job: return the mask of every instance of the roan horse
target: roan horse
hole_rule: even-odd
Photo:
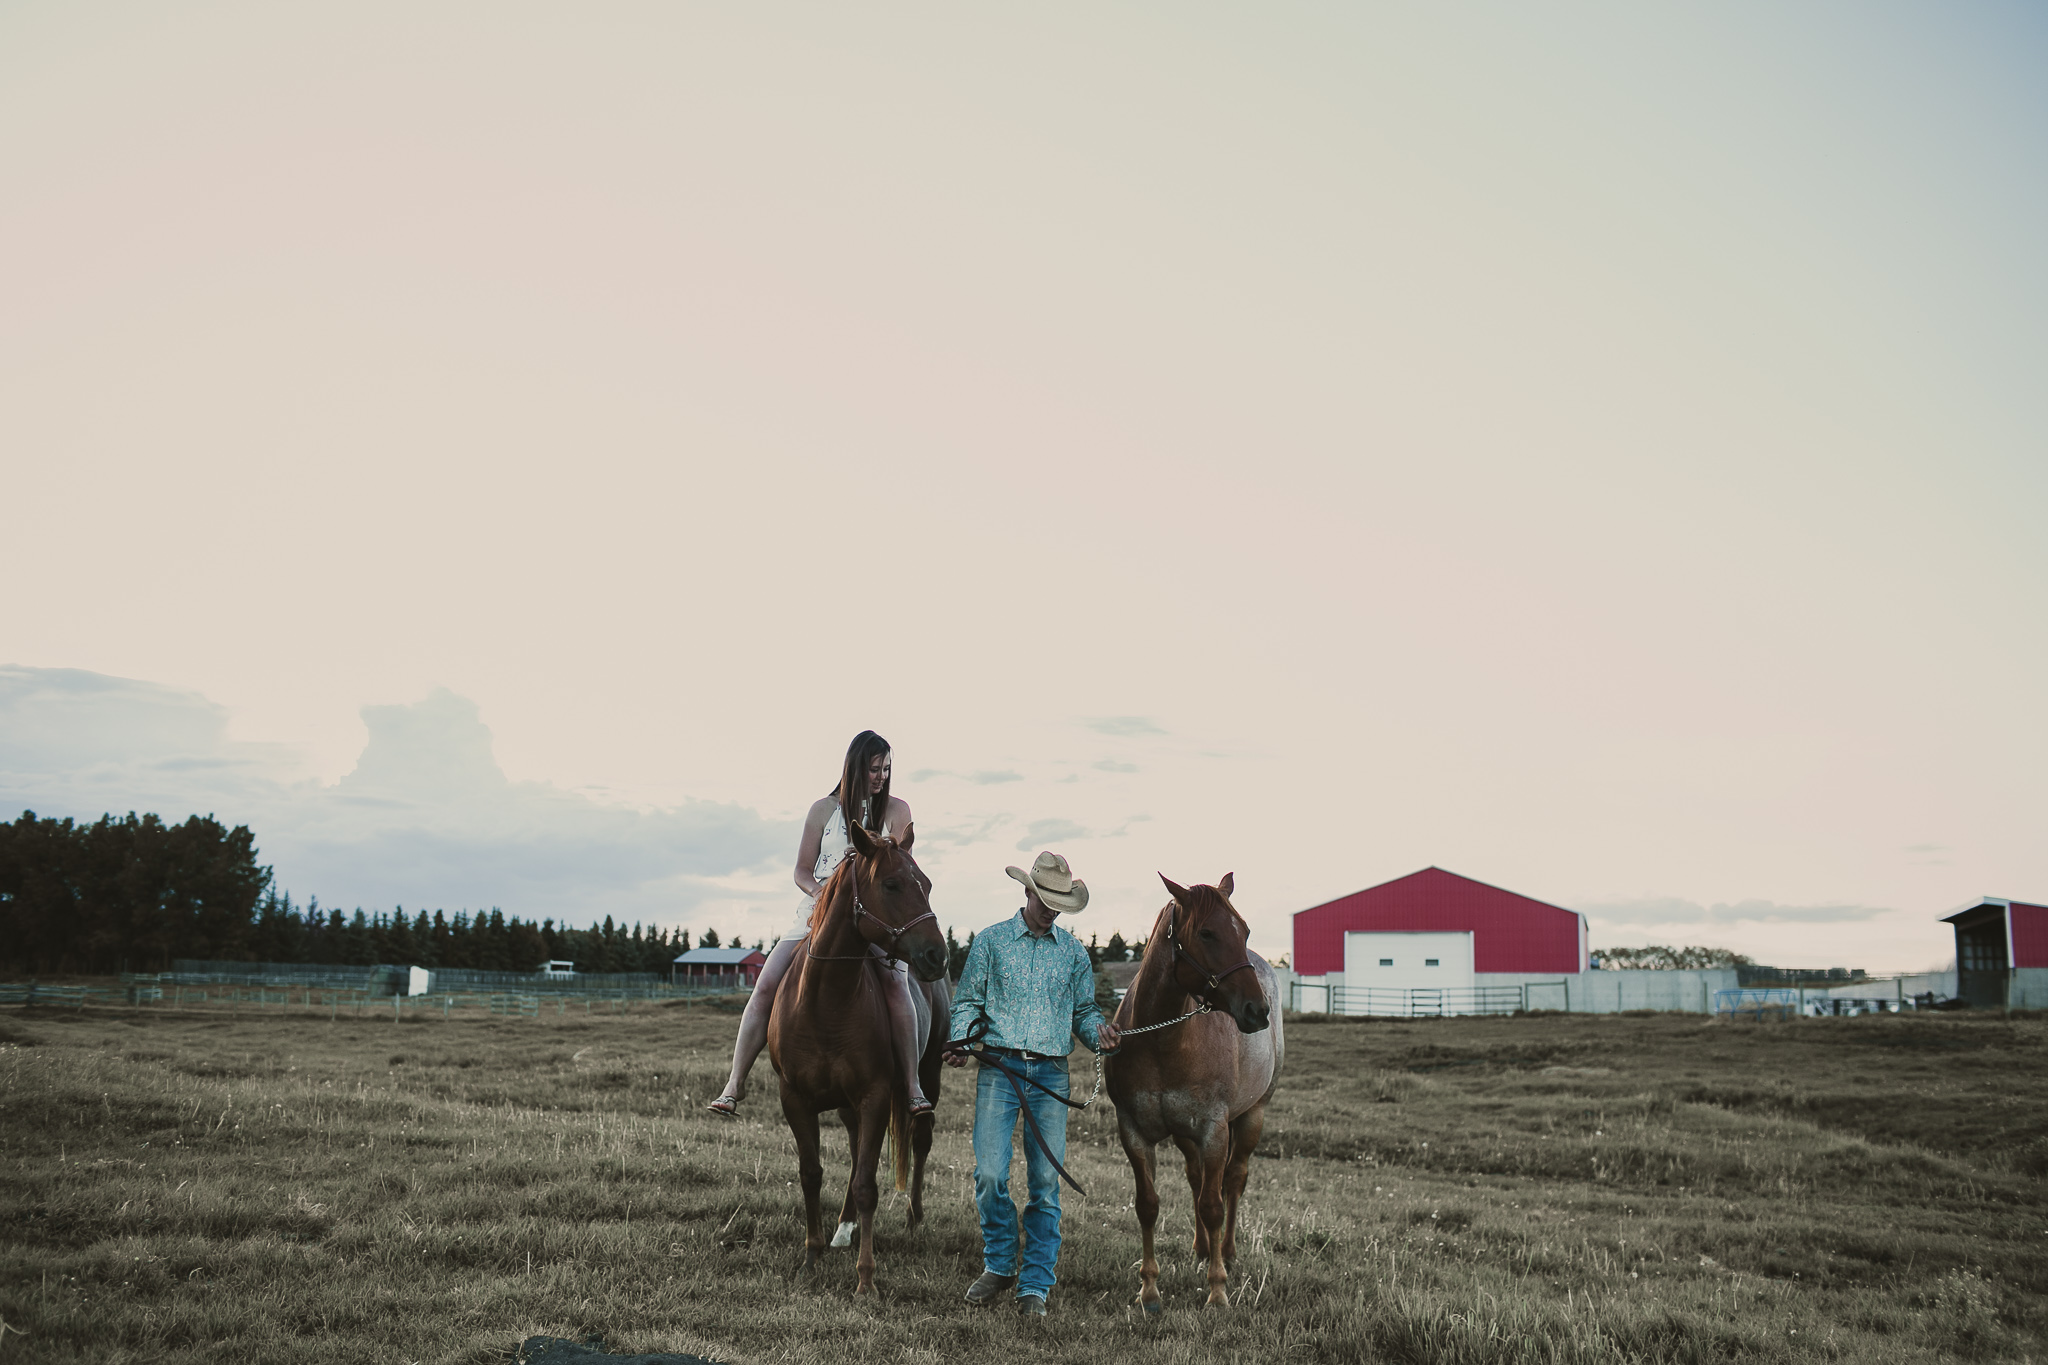
[[[1228,1306],[1227,1265],[1234,1259],[1237,1207],[1283,1061],[1284,1043],[1271,966],[1247,948],[1248,928],[1229,901],[1235,880],[1227,873],[1216,886],[1181,887],[1161,876],[1173,898],[1156,919],[1142,962],[1114,1021],[1124,1038],[1105,1079],[1117,1112],[1119,1135],[1136,1177],[1136,1208],[1144,1237],[1139,1302],[1149,1314],[1163,1311],[1153,1237],[1160,1202],[1155,1182],[1155,1146],[1170,1137],[1184,1154],[1196,1211],[1195,1256],[1208,1262],[1208,1306]]]
[[[912,1121],[878,960],[869,950],[870,943],[905,961],[922,982],[943,981],[949,960],[928,901],[929,884],[910,855],[915,831],[907,828],[900,840],[874,837],[857,825],[848,826],[852,852],[826,881],[805,952],[777,993],[768,1027],[767,1049],[780,1083],[783,1111],[797,1142],[807,1228],[804,1269],[813,1269],[826,1247],[820,1204],[822,1184],[819,1113],[835,1108],[848,1134],[853,1166],[840,1222],[858,1221],[858,1294],[873,1292],[873,1217],[878,1198],[877,1167],[885,1133],[895,1136],[897,1189],[904,1188],[907,1145],[916,1160],[908,1221],[913,1228],[921,1221],[924,1168],[932,1141],[933,1117],[928,1113]],[[929,1030],[919,1069],[925,1095],[937,1100],[944,1024]]]

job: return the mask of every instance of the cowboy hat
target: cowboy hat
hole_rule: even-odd
[[[1084,882],[1072,876],[1068,863],[1064,858],[1048,851],[1038,855],[1030,872],[1011,865],[1005,869],[1006,873],[1037,893],[1038,897],[1048,908],[1064,913],[1073,913],[1084,909],[1088,901],[1088,890]]]

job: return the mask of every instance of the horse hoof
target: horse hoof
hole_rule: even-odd
[[[1141,1299],[1140,1304],[1146,1314],[1155,1317],[1163,1315],[1164,1305],[1162,1300],[1145,1301]]]
[[[854,1222],[842,1222],[838,1226],[830,1242],[830,1246],[836,1249],[844,1249],[851,1246],[859,1225]]]
[[[1205,1303],[1205,1308],[1227,1308],[1231,1306],[1230,1300],[1227,1294],[1220,1288],[1211,1292]]]

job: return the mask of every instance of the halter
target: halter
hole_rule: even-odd
[[[1176,898],[1169,911],[1169,943],[1173,953],[1172,971],[1175,984],[1179,985],[1179,971],[1183,960],[1204,978],[1206,992],[1218,991],[1222,981],[1237,971],[1251,969],[1252,965],[1249,955],[1238,964],[1220,973],[1212,972],[1186,949],[1179,938],[1177,930],[1177,911],[1182,908]],[[1200,999],[1199,991],[1189,992]],[[1208,1001],[1201,1001],[1205,1004],[1214,1004]]]
[[[887,938],[885,954],[896,957],[896,945],[908,930],[926,919],[936,920],[935,912],[930,909],[898,926],[893,926],[865,908],[860,898],[858,854],[853,852],[848,858],[854,864],[848,874],[853,893],[855,929],[859,932],[859,921],[864,918],[873,922]],[[807,938],[804,946],[806,957],[820,961],[871,961],[870,955],[865,953],[853,956],[820,955],[812,951],[813,936]]]

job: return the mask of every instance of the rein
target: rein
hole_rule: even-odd
[[[983,1041],[992,1028],[992,1022],[984,1012],[969,1029],[965,1038],[948,1042],[946,1049],[966,1052],[975,1057],[978,1065],[1000,1071],[1010,1083],[1017,1096],[1020,1112],[1025,1121],[1027,1133],[1061,1178],[1078,1193],[1085,1197],[1087,1192],[1064,1167],[1040,1130],[1022,1087],[1029,1085],[1074,1110],[1085,1110],[1099,1097],[1103,1082],[1103,1054],[1096,1052],[1096,1078],[1094,1090],[1086,1101],[1076,1101],[1054,1090],[1010,1065],[1007,1060],[991,1052]]]

